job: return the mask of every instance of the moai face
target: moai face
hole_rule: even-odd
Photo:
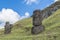
[[[40,14],[40,10],[35,10],[33,13],[34,17],[39,17]]]
[[[35,10],[33,13],[33,25],[40,25],[40,10]]]

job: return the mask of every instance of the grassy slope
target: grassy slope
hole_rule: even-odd
[[[60,9],[56,11],[56,12],[46,19],[44,19],[42,23],[44,24],[42,25],[46,25],[44,26],[48,28],[46,29],[49,29],[53,27],[54,28],[55,27],[59,27],[60,25]]]
[[[3,31],[4,33],[4,30],[1,30],[0,33],[0,40],[54,40],[54,36],[58,37],[57,38],[57,40],[60,40],[60,9],[56,11],[56,12],[46,19],[43,20],[42,23],[46,28],[47,29],[43,32],[37,35],[32,35],[31,32],[32,22],[32,18],[25,19],[17,22],[18,23],[15,23],[11,33],[12,34],[4,35]]]

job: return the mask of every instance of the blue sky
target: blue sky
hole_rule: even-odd
[[[25,0],[0,0],[0,10],[2,10],[2,8],[8,8],[12,9],[20,14],[20,16],[22,16],[26,13],[24,12],[29,12],[31,16],[32,14],[32,12],[36,9],[42,9],[48,5],[49,5],[55,1],[53,0],[42,0],[44,1],[40,0],[36,0],[38,1],[38,3],[26,4]]]
[[[40,9],[41,10],[52,4],[56,1],[58,0],[0,0],[0,26],[4,25],[2,26],[4,26],[5,22],[8,21],[13,24],[14,23],[21,19],[26,18],[32,15],[33,15],[33,11],[37,9]],[[11,21],[11,19],[12,19],[12,20]]]

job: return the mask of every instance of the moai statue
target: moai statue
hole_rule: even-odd
[[[5,26],[5,30],[4,34],[8,34],[11,33],[12,26],[13,25],[8,22],[6,22],[4,28]]]
[[[41,11],[39,10],[35,10],[33,13],[33,25],[36,25],[37,26],[42,24],[42,17],[41,19],[42,15],[41,13],[40,15]]]
[[[33,13],[33,26],[31,30],[32,35],[33,34],[37,34],[40,33],[44,30],[44,26],[42,26],[42,17],[43,13],[42,15],[40,10],[35,10]]]

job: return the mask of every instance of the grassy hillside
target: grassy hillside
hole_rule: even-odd
[[[45,27],[46,30],[43,32],[37,35],[33,35],[31,34],[32,22],[32,18],[29,18],[21,20],[15,23],[13,27],[12,32],[10,34],[4,35],[4,30],[0,30],[0,40],[55,40],[56,37],[56,40],[60,40],[60,9],[55,12],[49,17],[48,18],[43,20],[42,23]]]
[[[60,9],[58,10],[51,15],[51,16],[46,19],[43,20],[42,24],[46,27],[48,28],[46,29],[49,29],[53,27],[54,28],[55,27],[59,27],[60,25]]]

